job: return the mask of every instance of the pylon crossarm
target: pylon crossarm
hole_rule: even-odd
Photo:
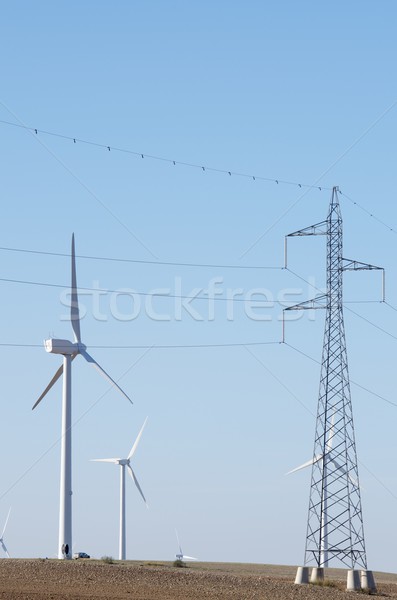
[[[345,258],[342,258],[342,270],[345,271],[369,270],[384,270],[384,268],[370,264],[358,261]]]
[[[284,268],[287,268],[287,241],[288,237],[304,236],[323,235],[327,235],[328,231],[328,224],[327,220],[326,220],[319,223],[315,224],[303,229],[296,231],[286,235],[284,241]]]
[[[344,271],[372,270],[378,270],[382,271],[382,302],[385,302],[385,268],[377,266],[349,259],[342,258],[342,265],[341,270]]]
[[[300,310],[310,310],[323,309],[327,308],[329,297],[327,293],[314,299],[297,304],[287,308],[283,309],[282,316],[282,343],[286,342],[285,341],[285,320],[284,315],[285,311]],[[326,299],[327,304],[322,303]]]
[[[318,235],[326,235],[328,232],[328,224],[327,219],[321,222],[291,233],[286,236],[287,237],[299,236]]]
[[[324,294],[313,299],[285,308],[284,311],[299,310],[310,310],[323,309],[327,308],[327,304],[324,304],[323,301],[328,301],[328,295]]]
[[[284,268],[287,269],[287,241],[289,237],[294,237],[308,235],[327,235],[328,231],[328,221],[321,221],[321,223],[315,223],[315,225],[310,225],[310,227],[306,227],[297,231],[292,232],[285,236],[284,241]]]

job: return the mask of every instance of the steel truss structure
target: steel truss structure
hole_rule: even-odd
[[[309,463],[312,467],[310,494],[305,553],[305,565],[313,564],[319,567],[326,567],[332,561],[341,563],[352,569],[359,567],[366,569],[367,565],[356,449],[350,388],[343,313],[343,272],[347,270],[362,270],[383,269],[375,266],[343,258],[343,228],[338,196],[338,187],[333,187],[327,220],[287,235],[287,237],[317,235],[325,235],[327,239],[327,293],[314,299],[292,306],[284,310],[326,309],[326,315],[313,458]]]

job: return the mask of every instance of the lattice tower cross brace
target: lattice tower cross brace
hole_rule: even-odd
[[[358,566],[366,570],[367,566],[357,460],[343,316],[343,270],[367,270],[382,269],[373,265],[342,258],[342,219],[338,196],[338,187],[333,187],[327,220],[292,233],[286,237],[316,235],[327,235],[327,293],[284,310],[301,310],[325,308],[326,316],[314,446],[305,552],[305,565],[314,563],[318,567],[327,567],[331,561],[337,561],[353,569]]]

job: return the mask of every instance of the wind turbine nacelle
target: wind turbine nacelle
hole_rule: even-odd
[[[78,351],[77,345],[67,340],[59,339],[49,339],[44,341],[45,350],[50,353],[60,354],[65,355],[72,355]]]

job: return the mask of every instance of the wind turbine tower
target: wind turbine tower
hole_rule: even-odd
[[[11,510],[11,508],[10,508],[2,531],[0,539],[0,543],[8,559],[10,556],[4,541],[4,536],[8,522]]]
[[[130,462],[134,455],[146,424],[148,416],[145,421],[127,457],[125,458],[114,458],[90,459],[95,462],[106,462],[115,464],[120,466],[120,509],[119,532],[119,560],[126,560],[126,501],[125,478],[125,471],[126,467],[140,494],[148,509],[147,503],[134,471],[131,466]]]
[[[298,569],[296,583],[308,583],[308,565],[315,565],[311,574],[312,583],[324,578],[324,570],[332,561],[348,567],[348,589],[375,588],[372,572],[367,570],[367,565],[353,419],[343,313],[343,271],[380,269],[384,275],[383,269],[369,264],[343,258],[343,236],[342,219],[338,196],[338,187],[333,187],[327,220],[290,234],[285,238],[297,236],[325,235],[327,239],[326,293],[311,300],[289,307],[284,310],[326,309],[326,315],[313,458],[310,462],[312,468],[304,566]],[[357,568],[361,568],[361,578]]]
[[[74,342],[61,339],[49,339],[44,341],[45,351],[63,356],[63,364],[59,367],[54,376],[34,405],[34,410],[63,373],[61,444],[60,506],[59,513],[59,532],[58,559],[72,559],[72,424],[71,371],[72,362],[80,353],[87,362],[93,366],[124,396],[132,403],[130,399],[118,385],[94,359],[86,350],[86,346],[81,339],[80,321],[76,275],[74,234],[73,236],[71,250],[71,309],[70,318],[74,336]]]

